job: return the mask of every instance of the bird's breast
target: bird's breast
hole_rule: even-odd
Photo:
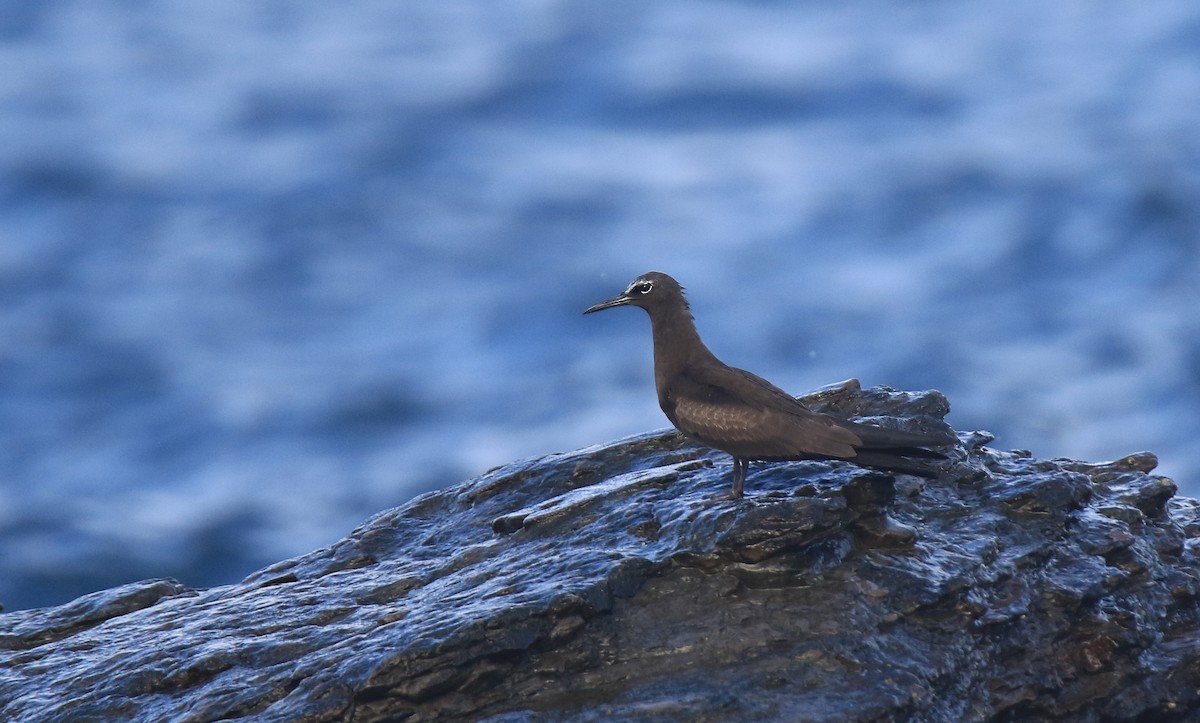
[[[664,389],[660,389],[658,393],[658,398],[660,406],[663,412],[672,423],[674,425],[678,427],[676,415],[677,401],[673,399],[668,390]]]

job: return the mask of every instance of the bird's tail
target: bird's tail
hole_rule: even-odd
[[[876,425],[851,422],[843,425],[847,427],[862,440],[861,445],[854,445],[862,451],[875,450],[884,450],[896,455],[935,458],[945,458],[942,454],[933,451],[928,448],[955,446],[959,440],[952,434],[931,434],[911,432],[883,427]]]
[[[911,474],[931,478],[939,476],[939,469],[928,460],[945,460],[947,456],[932,448],[956,445],[958,439],[949,434],[937,435],[910,432],[855,422],[851,430],[862,439],[862,445],[856,447],[854,462],[883,470]]]
[[[933,462],[926,460],[939,459],[945,459],[945,455],[927,450],[920,449],[923,459],[910,459],[888,451],[870,450],[859,450],[856,455],[848,460],[857,464],[891,472],[910,474],[927,478],[935,478],[939,476],[941,471]]]

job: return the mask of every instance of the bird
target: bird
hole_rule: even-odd
[[[586,308],[584,315],[621,306],[638,306],[648,314],[652,327],[655,387],[661,409],[673,425],[690,439],[733,456],[731,498],[742,499],[750,461],[843,460],[866,467],[933,478],[939,473],[929,460],[946,459],[945,455],[930,448],[953,445],[952,438],[891,429],[812,411],[792,395],[753,373],[727,365],[716,357],[701,340],[682,285],[668,274],[652,271],[637,276],[620,295]]]

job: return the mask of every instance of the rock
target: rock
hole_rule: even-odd
[[[690,446],[676,433],[654,433],[576,452],[516,463],[377,515],[334,546],[264,569],[238,584],[200,591],[159,579],[99,592],[58,608],[0,613],[0,719],[8,721],[209,720],[320,721],[433,720],[982,720],[1191,720],[1200,715],[1199,503],[1174,497],[1175,484],[1152,473],[1156,460],[1146,452],[1102,465],[989,450],[987,433],[959,434],[962,444],[940,479],[894,478],[846,463],[806,462],[752,466],[745,501],[728,500],[729,458]],[[861,389],[851,381],[808,398],[815,407],[925,430],[939,429],[949,405],[940,394]]]

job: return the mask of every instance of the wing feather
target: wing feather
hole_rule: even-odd
[[[747,459],[778,459],[816,457],[853,458],[862,440],[852,431],[840,425],[831,417],[813,412],[785,392],[749,372],[729,367],[692,368],[673,377],[660,401],[666,414],[678,428],[706,444]]]

